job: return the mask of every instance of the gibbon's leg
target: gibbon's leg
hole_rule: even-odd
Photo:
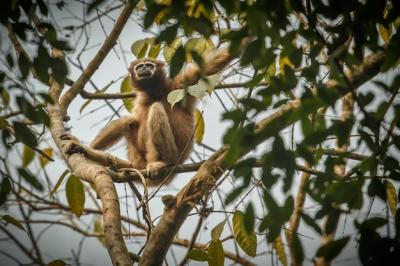
[[[92,142],[90,146],[95,149],[103,150],[117,143],[122,137],[129,127],[135,126],[134,124],[136,120],[134,116],[125,116],[113,121],[108,125],[104,128],[99,133]]]
[[[127,148],[129,161],[131,162],[133,168],[138,169],[143,169],[146,167],[146,163],[145,159],[142,154],[137,147],[138,129],[137,125],[132,125],[124,132],[124,136],[127,142]]]
[[[174,137],[172,132],[167,114],[163,106],[160,102],[156,102],[150,106],[147,120],[147,132],[148,138],[146,142],[146,152],[147,150],[146,158],[147,164],[146,166],[147,170],[156,170],[168,164],[175,163],[179,156]]]

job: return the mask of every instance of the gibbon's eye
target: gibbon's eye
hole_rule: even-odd
[[[136,65],[135,70],[137,71],[141,69],[145,64],[141,64],[143,63]]]
[[[146,63],[145,66],[150,69],[152,70],[155,66],[153,63]]]

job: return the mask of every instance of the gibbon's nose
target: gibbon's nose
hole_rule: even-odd
[[[137,73],[138,77],[143,78],[147,77],[151,77],[153,73],[152,70],[146,67],[143,67],[137,71]]]

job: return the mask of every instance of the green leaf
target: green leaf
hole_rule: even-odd
[[[101,216],[96,216],[94,226],[94,231],[95,233],[104,235],[104,229],[102,221]],[[105,240],[104,236],[100,236],[96,238],[98,239],[98,240],[105,248],[106,246]]]
[[[235,211],[232,220],[233,225],[234,237],[236,241],[245,253],[250,256],[255,257],[257,249],[257,237],[255,232],[254,231],[250,232],[247,232],[244,225],[244,215],[243,213],[239,211]]]
[[[174,105],[183,99],[186,93],[184,89],[177,89],[179,90],[174,90],[169,93],[167,97],[167,101],[171,104],[171,109],[172,109]]]
[[[170,67],[170,78],[174,78],[180,71],[185,61],[185,50],[183,46],[179,46],[175,52],[171,60]]]
[[[14,122],[13,125],[16,137],[21,141],[27,145],[32,147],[36,147],[38,143],[36,138],[34,135],[26,125],[18,122]]]
[[[18,171],[19,175],[26,181],[30,184],[36,189],[40,191],[44,191],[42,190],[44,189],[42,185],[36,177],[32,175],[26,170],[22,168],[19,168]]]
[[[214,74],[214,75],[203,77],[199,80],[199,82],[194,85],[188,87],[188,93],[197,98],[197,99],[201,99],[209,93],[213,92],[216,85],[218,84],[219,80],[219,74]]]
[[[80,217],[84,211],[85,195],[84,191],[84,187],[79,177],[75,176],[76,175],[71,175],[68,180],[66,186],[66,195],[69,206],[72,212],[78,217]]]
[[[322,234],[322,230],[321,229],[315,221],[308,215],[304,213],[301,213],[301,216],[304,221],[308,226],[312,227],[315,231],[321,235]]]
[[[211,242],[208,248],[208,265],[211,266],[223,266],[224,264],[224,258],[225,260],[224,252],[222,244],[220,240],[216,240],[218,241],[213,241]]]
[[[29,59],[25,55],[25,53],[21,53],[18,59],[18,63],[20,71],[22,75],[22,79],[26,79],[27,75],[28,76],[31,65],[31,63]]]
[[[393,184],[388,180],[386,180],[386,189],[387,203],[389,207],[391,213],[393,217],[395,216],[397,209],[397,203],[398,205],[397,199],[397,195],[396,190]]]
[[[244,186],[240,186],[233,189],[233,190],[229,192],[230,193],[226,196],[225,201],[225,203],[226,205],[230,203],[237,198],[237,196],[241,194],[245,187]]]
[[[99,6],[103,4],[104,1],[105,3],[105,0],[92,0],[90,4],[88,6],[87,10],[87,14],[89,14],[93,12],[94,10],[98,9]]]
[[[249,203],[247,207],[246,208],[244,216],[244,226],[245,230],[249,233],[254,231],[254,217],[255,217],[254,213],[254,209],[252,203]]]
[[[4,204],[6,202],[7,198],[8,195],[11,190],[11,184],[8,178],[4,176],[2,182],[0,186],[0,206]]]
[[[209,259],[208,253],[205,251],[198,249],[193,249],[189,252],[188,256],[188,260],[189,259],[196,261],[208,261]]]
[[[174,24],[176,25],[169,26],[167,27],[159,33],[159,35],[156,39],[156,43],[160,43],[164,41],[169,44],[173,42],[176,37],[179,24]]]
[[[45,16],[49,15],[48,14],[48,8],[46,4],[45,4],[43,0],[37,0],[37,3],[41,14]]]
[[[214,240],[214,242],[219,240],[224,228],[226,221],[227,220],[223,220],[223,221],[216,225],[211,231],[211,238],[213,242]]]
[[[92,99],[89,99],[85,101],[82,105],[79,110],[80,115],[86,107],[92,102]]]
[[[13,217],[9,215],[5,215],[1,217],[3,218],[2,219],[8,223],[9,223],[26,232],[26,230],[19,221],[18,221]]]
[[[323,257],[326,259],[325,260],[329,261],[333,260],[336,256],[338,256],[341,251],[345,246],[349,240],[351,238],[348,236],[343,238],[342,238],[328,243],[320,247],[317,252],[316,256],[319,257]]]
[[[272,245],[275,250],[277,254],[279,259],[284,266],[286,266],[288,265],[287,261],[287,257],[285,252],[285,248],[284,247],[283,242],[280,235],[275,239],[275,240]]]
[[[200,144],[202,141],[204,134],[205,126],[204,119],[202,114],[203,113],[196,109],[195,116],[195,121],[194,121],[196,126],[194,134],[195,139],[196,143]]]
[[[293,237],[293,244],[294,256],[299,265],[302,265],[304,258],[304,251],[300,240],[298,236],[298,234],[294,234]]]
[[[259,56],[260,47],[262,44],[262,42],[257,39],[257,40],[252,41],[245,50],[241,58],[240,63],[243,66],[249,64],[258,56]]]
[[[388,220],[386,218],[378,217],[373,217],[363,222],[363,227],[370,230],[376,230],[381,227],[385,225],[385,223],[386,225]]]
[[[22,157],[22,167],[27,167],[34,158],[35,154],[34,150],[32,149],[28,146],[24,145],[24,147]]]
[[[50,195],[54,194],[58,189],[62,183],[65,178],[65,177],[69,172],[69,171],[67,168],[61,175],[57,181],[55,185],[50,193]]]
[[[134,89],[131,82],[131,77],[132,76],[128,75],[122,80],[120,87],[120,92],[123,93],[128,93],[133,92]],[[134,98],[124,98],[123,101],[123,103],[126,109],[130,112],[132,109],[134,105]]]

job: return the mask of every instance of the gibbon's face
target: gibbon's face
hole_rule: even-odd
[[[152,78],[154,75],[156,68],[156,64],[148,61],[143,61],[145,62],[141,62],[134,66],[134,70],[135,76],[137,80]]]
[[[139,59],[132,62],[129,69],[133,79],[137,81],[146,80],[146,79],[150,79],[156,76],[158,74],[155,72],[163,72],[163,68],[165,64],[164,62],[155,59],[149,58],[142,58],[144,59]]]
[[[144,58],[133,61],[130,66],[129,69],[131,75],[132,85],[137,89],[141,91],[145,91],[150,97],[155,98],[159,98],[165,95],[168,82],[166,76],[164,69],[165,63],[161,61],[151,58]]]

